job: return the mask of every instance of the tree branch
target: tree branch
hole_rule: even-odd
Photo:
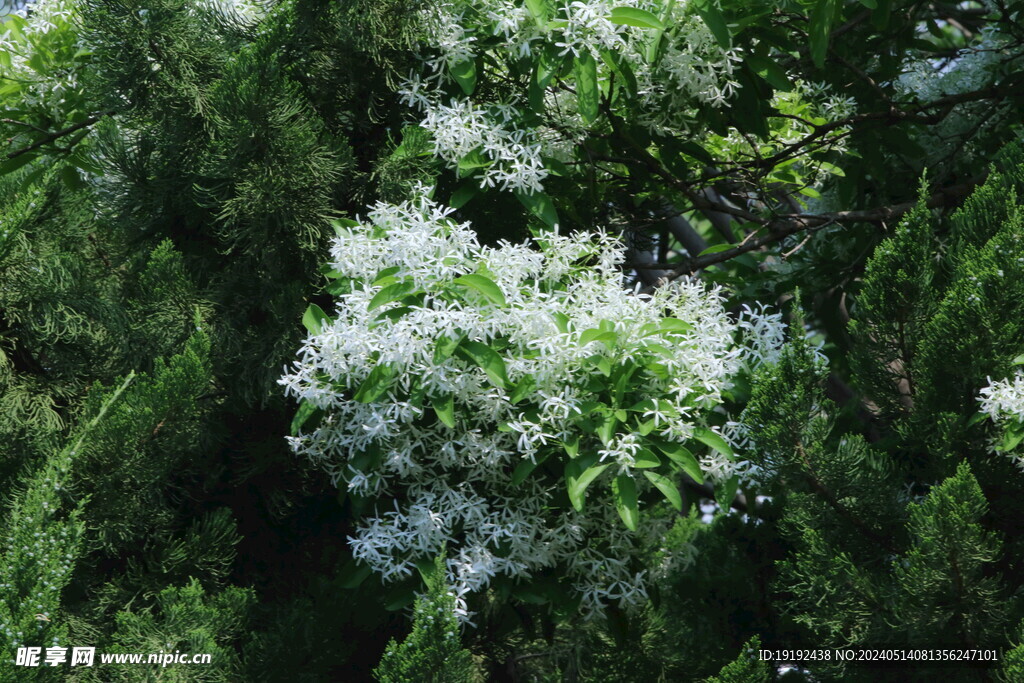
[[[761,223],[763,229],[769,233],[756,238],[753,233],[741,243],[725,251],[686,259],[675,268],[670,278],[674,279],[715,264],[723,262],[800,232],[817,230],[829,225],[860,222],[883,223],[900,217],[915,207],[918,201],[907,201],[899,204],[867,210],[845,211],[821,214],[783,214],[768,220],[754,216],[755,222]],[[960,199],[983,181],[983,176],[967,182],[946,188],[927,198],[925,203],[928,208],[943,206]]]
[[[35,150],[56,140],[88,127],[92,125],[104,117],[113,114],[113,111],[108,110],[96,114],[78,123],[58,131],[50,132],[37,141],[29,145],[6,154],[5,158],[9,160]]]

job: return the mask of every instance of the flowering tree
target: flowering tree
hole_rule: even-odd
[[[390,580],[411,576],[416,565],[450,547],[449,572],[465,618],[467,593],[484,589],[499,575],[522,586],[524,580],[557,568],[555,586],[571,587],[588,613],[612,600],[635,605],[646,596],[643,572],[633,562],[640,544],[640,502],[650,492],[681,510],[682,502],[673,474],[678,469],[702,484],[706,475],[735,489],[738,463],[711,416],[739,370],[774,354],[781,339],[778,316],[758,317],[746,311],[737,326],[726,317],[719,294],[693,282],[680,282],[642,297],[623,290],[621,279],[622,248],[608,237],[545,235],[541,250],[506,243],[482,248],[468,225],[451,222],[451,210],[435,203],[422,194],[400,206],[377,204],[365,224],[339,225],[328,273],[339,302],[333,319],[314,306],[306,314],[310,332],[294,370],[280,381],[303,405],[294,425],[304,431],[291,439],[294,450],[327,470],[338,487],[359,498],[377,501],[351,541],[354,556]],[[642,524],[648,539],[661,535],[664,522]],[[739,331],[749,332],[749,346],[736,346]]]

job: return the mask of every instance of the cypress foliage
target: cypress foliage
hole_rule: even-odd
[[[744,647],[738,658],[733,662],[727,664],[717,676],[707,679],[707,683],[766,683],[773,678],[768,663],[758,659],[758,650],[760,646],[760,639],[754,636]]]
[[[374,678],[381,683],[404,683],[412,681],[422,681],[432,683],[469,683],[480,679],[470,652],[462,648],[459,632],[460,626],[456,618],[454,595],[446,583],[443,557],[438,557],[426,576],[427,592],[416,599],[412,629],[403,641],[391,640],[385,650],[380,663],[374,671]]]
[[[233,586],[209,596],[198,580],[193,578],[185,585],[168,587],[160,591],[153,606],[137,611],[123,610],[116,615],[117,628],[106,651],[117,653],[151,653],[165,655],[202,653],[211,655],[209,664],[180,664],[173,666],[150,664],[145,667],[137,666],[114,667],[113,675],[105,672],[106,680],[122,681],[155,680],[181,682],[226,682],[238,680],[241,670],[237,651],[231,647],[232,641],[242,638],[253,596],[252,591]]]
[[[228,656],[220,680],[272,678],[297,669],[278,657],[286,641],[313,681],[354,669],[345,659],[362,659],[367,676],[390,631],[362,640],[380,644],[366,648],[319,647],[313,637],[294,647],[294,626],[318,612],[321,633],[378,631],[396,618],[377,612],[374,594],[342,591],[330,575],[347,558],[334,548],[346,531],[340,510],[323,482],[307,477],[282,441],[291,416],[275,382],[301,336],[300,314],[315,291],[328,220],[364,206],[371,190],[368,170],[385,145],[386,75],[399,68],[408,40],[397,30],[410,6],[341,6],[310,2],[285,2],[258,22],[212,4],[156,1],[130,5],[99,0],[81,4],[74,26],[89,49],[88,68],[78,71],[85,108],[109,112],[78,145],[74,159],[90,169],[86,185],[68,183],[62,162],[45,157],[2,177],[0,243],[0,434],[5,442],[0,477],[3,490],[46,470],[47,453],[58,452],[103,400],[122,375],[137,370],[135,385],[80,449],[66,487],[90,503],[67,519],[61,557],[70,553],[71,571],[59,582],[44,568],[27,585],[55,584],[53,599],[41,604],[77,645],[142,645],[187,629],[187,613],[169,626],[160,600],[182,600],[222,614],[234,627],[216,636],[220,652],[239,635],[250,643],[245,663]],[[14,632],[50,626],[12,596]],[[232,584],[264,591],[260,611],[239,608],[247,598]],[[365,33],[386,24],[396,29],[392,46]],[[128,604],[133,626],[127,632],[118,624]],[[36,529],[11,529],[20,538]],[[381,110],[366,117],[368,102]]]

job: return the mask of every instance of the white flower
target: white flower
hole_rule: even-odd
[[[467,598],[500,577],[525,580],[542,570],[558,566],[581,594],[585,614],[596,614],[610,601],[633,605],[645,597],[645,576],[630,568],[644,542],[654,542],[664,525],[660,519],[645,519],[640,534],[623,527],[611,502],[607,478],[630,470],[642,448],[640,437],[624,425],[603,445],[592,436],[589,447],[604,461],[616,464],[587,490],[592,502],[583,513],[557,508],[566,484],[539,471],[513,486],[511,475],[522,462],[564,456],[562,442],[580,434],[579,420],[594,395],[588,381],[595,373],[595,355],[613,367],[657,355],[666,377],[648,376],[630,392],[658,407],[650,412],[663,438],[686,441],[703,422],[702,411],[719,405],[719,396],[749,355],[771,357],[775,334],[771,315],[748,312],[739,326],[730,322],[718,292],[695,281],[681,281],[642,298],[623,290],[617,265],[623,260],[623,245],[606,234],[544,237],[539,251],[523,244],[481,248],[469,226],[450,221],[451,210],[429,199],[429,188],[419,187],[413,200],[397,205],[376,204],[361,228],[341,229],[331,248],[331,269],[357,282],[351,292],[337,296],[332,320],[305,340],[291,369],[279,380],[286,393],[326,412],[316,429],[287,439],[294,452],[321,467],[337,486],[378,501],[349,539],[353,555],[389,581],[411,575],[417,560],[428,559],[448,548],[448,574],[461,620],[469,620]],[[439,354],[441,339],[461,339],[498,348],[510,386],[499,386],[479,367],[458,355]],[[490,278],[503,293],[504,307],[455,285],[454,280],[471,272]],[[358,402],[352,398],[381,366],[389,368],[390,382],[373,402]],[[388,286],[401,282],[420,294],[415,300],[369,305]],[[665,313],[689,323],[687,330],[656,333],[659,351],[649,344]],[[613,333],[616,344],[580,343],[586,329]],[[442,400],[452,402],[455,429],[434,416]],[[736,336],[752,336],[756,352],[744,352],[735,345]],[[726,476],[724,462],[706,459],[711,476]],[[513,405],[512,389],[529,376],[532,383]],[[597,267],[575,265],[583,257],[595,257]],[[650,487],[645,477],[635,478],[642,493]]]
[[[986,413],[996,422],[1001,422],[1007,420],[1015,420],[1024,422],[1024,372],[1018,370],[1013,378],[995,382],[988,377],[989,385],[981,389],[979,398],[982,412]]]

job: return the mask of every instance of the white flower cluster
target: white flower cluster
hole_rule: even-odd
[[[740,85],[733,78],[735,70],[742,57],[738,50],[719,46],[710,30],[698,16],[684,13],[683,6],[675,11],[671,19],[677,27],[678,35],[666,42],[665,52],[656,68],[647,67],[639,54],[642,44],[633,46],[636,55],[631,61],[637,78],[641,96],[642,121],[652,128],[685,128],[689,123],[680,113],[690,114],[693,110],[693,102],[697,101],[717,107],[722,106]]]
[[[659,438],[680,443],[691,439],[747,357],[733,342],[738,328],[726,316],[719,294],[695,282],[680,282],[643,297],[621,288],[622,245],[607,236],[546,236],[541,252],[523,244],[481,248],[469,226],[449,221],[450,210],[431,201],[421,189],[418,198],[399,205],[376,204],[363,227],[340,231],[331,249],[331,268],[352,281],[351,292],[338,296],[334,318],[305,340],[298,362],[279,380],[288,394],[325,411],[319,426],[289,440],[294,451],[323,467],[340,487],[378,501],[350,541],[354,556],[390,580],[412,575],[416,561],[433,557],[447,547],[449,577],[465,620],[467,594],[484,589],[498,575],[522,581],[557,565],[581,597],[584,611],[591,614],[612,599],[630,605],[645,596],[644,576],[630,567],[646,536],[659,534],[665,522],[645,518],[638,533],[628,531],[618,519],[608,491],[609,480],[622,473],[633,478],[641,494],[651,485],[633,468],[638,436],[625,422],[607,440],[581,433],[578,422],[594,398],[595,366],[618,367],[633,360],[657,358],[659,372],[630,390],[649,402],[642,419],[651,421]],[[566,506],[561,461],[569,460],[561,444],[582,436],[581,448],[599,452],[600,463],[612,465],[588,488],[592,500],[581,514]],[[747,312],[740,327],[761,341],[750,354],[774,355],[773,319]],[[451,349],[460,345],[488,346],[504,367],[506,382]],[[386,375],[390,384],[371,403],[353,400],[357,391]],[[494,283],[501,296],[458,285],[468,276]],[[512,484],[513,471],[528,462],[539,467],[519,484]],[[673,332],[652,334],[667,314],[677,320]],[[433,415],[450,399],[449,427]],[[554,476],[543,469],[546,458],[559,463]],[[410,296],[388,302],[390,287]]]
[[[548,174],[541,156],[541,145],[533,140],[535,136],[526,130],[515,128],[514,121],[522,116],[514,107],[497,105],[484,109],[476,106],[469,99],[453,100],[447,105],[435,102],[422,106],[425,116],[420,125],[432,134],[435,154],[446,161],[450,168],[456,168],[461,160],[478,148],[490,163],[482,170],[481,185],[491,187],[498,186],[504,190],[543,191],[542,182]]]
[[[1016,420],[1024,423],[1024,372],[1017,371],[1012,379],[993,382],[989,377],[990,384],[980,390],[981,411],[990,416],[992,420],[998,423],[1007,420]]]
[[[1016,462],[1017,466],[1024,470],[1024,458],[1017,447],[1024,438],[1024,371],[1018,370],[1012,378],[994,382],[989,377],[989,385],[979,391],[979,400],[981,404],[981,412],[988,415],[991,419],[1004,433],[1001,442],[998,438],[991,444],[993,452],[1002,452]]]
[[[563,101],[558,87],[551,85],[543,92],[549,119],[542,125],[525,125],[522,112],[526,107],[526,92],[505,93],[506,102],[487,107],[444,95],[444,86],[452,82],[451,68],[477,58],[479,50],[489,50],[499,58],[491,61],[500,72],[504,58],[522,59],[540,53],[547,44],[555,47],[560,56],[592,55],[598,66],[598,78],[606,83],[611,75],[600,54],[609,49],[625,62],[637,79],[637,107],[641,123],[659,129],[690,126],[696,102],[720,107],[738,86],[732,75],[741,58],[738,50],[721,48],[699,16],[687,10],[687,2],[664,3],[647,0],[594,0],[552,3],[552,19],[542,26],[523,3],[506,0],[465,0],[432,5],[422,12],[423,46],[430,51],[423,74],[411,74],[399,89],[405,103],[417,108],[425,116],[420,124],[434,135],[435,153],[453,168],[471,151],[478,150],[491,165],[481,164],[481,184],[530,193],[541,190],[547,173],[541,156],[563,158],[566,141],[571,143],[585,127],[573,101],[566,106],[550,107],[553,100]],[[653,31],[611,21],[612,10],[623,7],[646,10],[663,17],[670,29],[663,34],[664,53],[654,65],[647,52]]]

